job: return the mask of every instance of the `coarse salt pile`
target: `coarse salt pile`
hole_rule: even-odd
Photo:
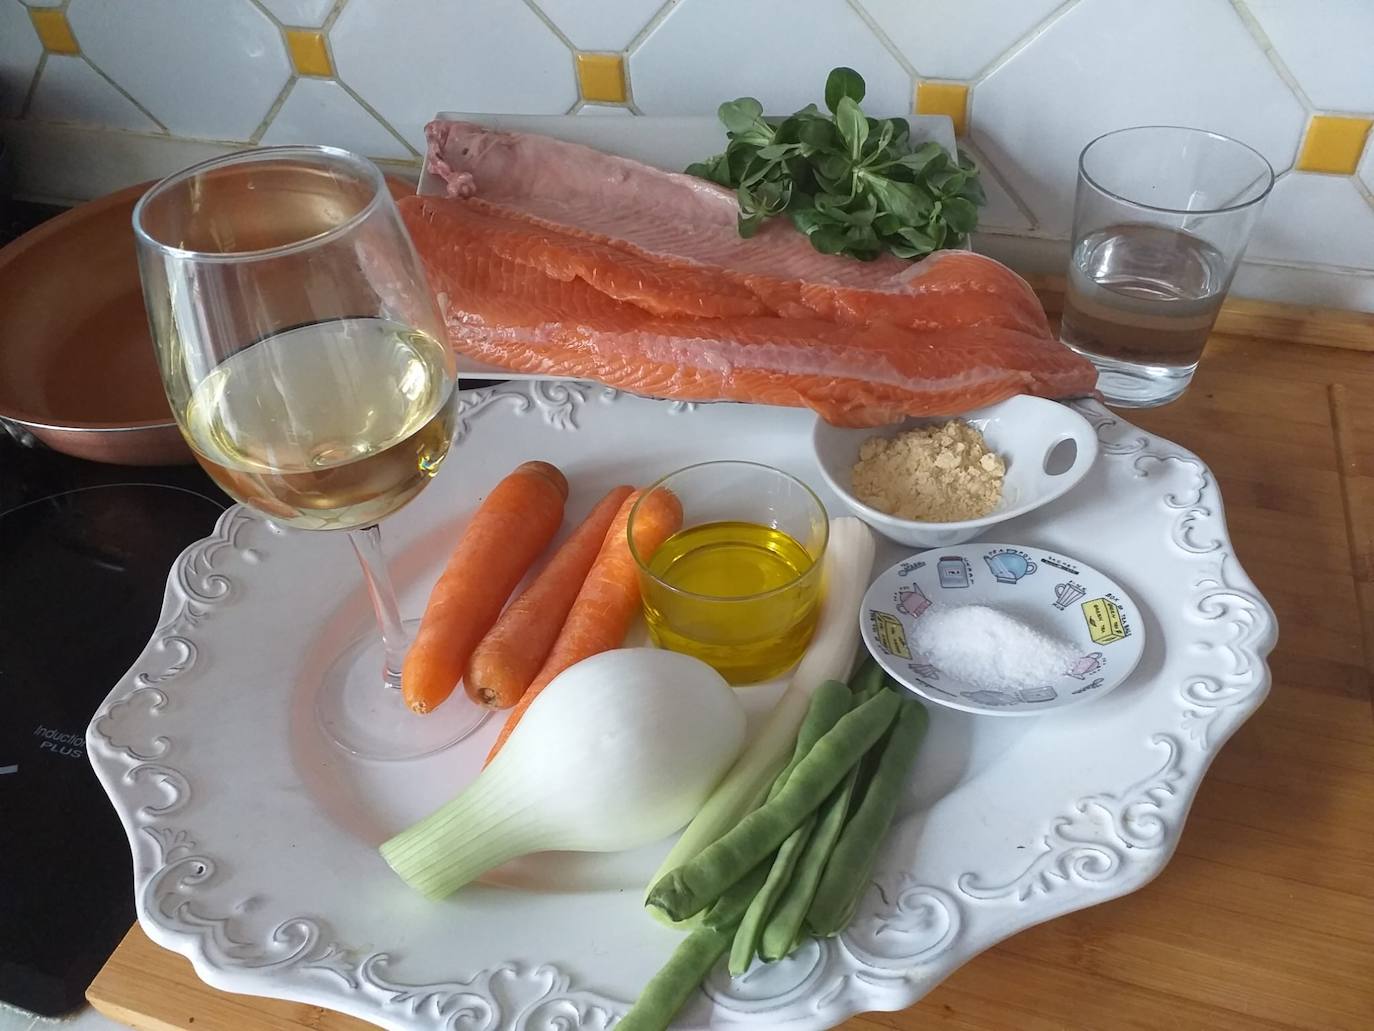
[[[852,488],[856,497],[868,506],[901,519],[935,522],[960,521],[984,516],[995,508],[1001,497],[1005,466],[1003,459],[989,449],[979,430],[960,419],[941,424],[919,427],[890,438],[875,436],[863,441],[852,474]]]
[[[927,660],[943,673],[974,688],[993,690],[1014,690],[1045,685],[1064,675],[1079,656],[1076,648],[1067,641],[1047,634],[1003,611],[984,605],[946,606],[934,605],[915,624],[915,644]]]

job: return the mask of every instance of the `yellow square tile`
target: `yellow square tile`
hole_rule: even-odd
[[[1350,175],[1356,171],[1372,124],[1371,119],[1320,115],[1314,115],[1310,119],[1296,166],[1298,170]]]
[[[957,83],[923,82],[917,83],[916,110],[918,114],[948,115],[952,119],[956,135],[965,136],[967,125],[967,110],[969,86]]]
[[[331,77],[334,73],[323,33],[309,29],[289,28],[285,30],[287,44],[295,71],[300,75],[320,77]]]
[[[616,54],[580,53],[575,57],[582,100],[607,103],[623,103],[627,100],[622,56]]]
[[[30,8],[28,13],[41,42],[47,51],[62,54],[79,54],[79,47],[71,28],[64,10],[52,8]]]

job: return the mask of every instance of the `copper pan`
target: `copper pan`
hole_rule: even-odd
[[[131,220],[134,204],[152,183],[142,183],[69,210],[0,249],[0,418],[21,438],[28,433],[55,450],[81,458],[122,465],[168,465],[189,463],[193,458],[171,414],[157,368],[141,292]],[[388,178],[394,196],[413,193],[412,184]]]

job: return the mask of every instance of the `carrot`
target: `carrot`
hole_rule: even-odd
[[[515,705],[540,670],[557,637],[606,536],[609,527],[632,488],[622,485],[609,491],[560,548],[530,586],[512,602],[473,652],[463,681],[466,692],[475,702],[493,709],[505,709]]]
[[[496,755],[539,693],[561,672],[585,658],[620,646],[639,607],[640,595],[637,565],[629,547],[628,516],[643,493],[638,490],[623,501],[558,636],[539,673],[513,709],[486,759],[487,764]],[[635,521],[635,548],[641,556],[650,556],[664,541],[679,529],[682,519],[681,503],[670,491],[659,489],[648,496]]]
[[[510,594],[558,530],[568,490],[566,478],[556,467],[544,462],[525,462],[495,487],[474,514],[430,596],[417,636],[406,656],[402,673],[402,690],[405,701],[417,713],[429,713],[452,693],[481,637],[491,628]]]

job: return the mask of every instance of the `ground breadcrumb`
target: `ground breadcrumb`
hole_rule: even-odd
[[[993,510],[1001,496],[1005,465],[1001,457],[989,450],[980,431],[961,420],[916,428],[889,438],[874,436],[863,442],[851,476],[854,495],[871,507],[902,519],[936,522],[957,521],[981,517]]]

